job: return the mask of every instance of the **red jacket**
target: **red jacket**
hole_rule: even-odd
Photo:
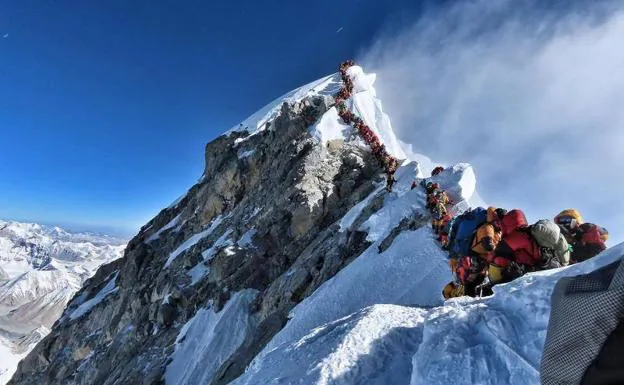
[[[516,230],[504,237],[497,247],[494,253],[493,263],[498,265],[505,266],[511,261],[515,261],[519,264],[531,266],[535,265],[535,263],[541,260],[541,255],[540,248],[537,244],[524,228],[522,229]]]

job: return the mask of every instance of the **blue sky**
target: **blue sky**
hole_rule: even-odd
[[[193,184],[202,172],[204,144],[283,92],[335,71],[339,62],[356,54],[373,41],[381,28],[417,16],[420,7],[414,1],[372,2],[182,1],[117,1],[95,2],[73,1],[1,1],[0,6],[0,139],[0,217],[85,227],[134,231]]]
[[[530,220],[551,217],[566,207],[578,207],[587,219],[610,229],[613,243],[624,240],[624,231],[620,230],[624,183],[624,111],[620,105],[624,97],[624,51],[620,49],[624,28],[623,1],[496,0],[428,1],[426,7],[417,1],[226,1],[0,1],[0,192],[0,218],[59,224],[76,229],[85,228],[132,233],[194,184],[202,171],[205,144],[281,94],[333,72],[342,60],[354,57],[369,71],[378,72],[377,91],[400,139],[414,145],[414,150],[446,164],[464,161],[475,165],[479,192],[490,205],[524,209]]]

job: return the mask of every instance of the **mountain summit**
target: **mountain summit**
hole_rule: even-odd
[[[353,86],[346,98],[339,97],[344,80],[339,73],[313,82],[277,99],[206,146],[204,175],[183,197],[157,214],[128,245],[123,258],[103,266],[75,295],[50,333],[20,364],[12,384],[406,384],[539,383],[539,362],[545,334],[553,275],[574,274],[613,259],[613,253],[571,268],[534,274],[496,288],[495,296],[485,299],[458,299],[444,303],[440,290],[451,278],[444,252],[440,249],[427,225],[430,221],[423,190],[410,188],[413,180],[431,172],[432,164],[426,157],[414,154],[397,139],[374,89],[375,76],[354,65],[346,73]],[[469,164],[458,164],[433,177],[450,195],[459,210],[476,197],[476,178]],[[370,143],[377,140],[400,167],[391,174],[397,180],[390,192],[386,191],[387,169]],[[338,98],[361,123],[360,129],[345,123]],[[363,125],[369,129],[373,139],[362,137]]]

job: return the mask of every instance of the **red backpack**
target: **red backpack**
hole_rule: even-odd
[[[539,245],[538,245],[527,231],[517,230],[506,236],[503,240],[513,252],[515,262],[524,265],[532,266],[537,262],[541,260],[541,253]]]
[[[600,231],[596,225],[586,223],[586,224],[581,225],[581,229],[583,232],[581,239],[584,243],[589,244],[604,244],[603,240],[601,239],[601,235]]]
[[[522,227],[528,226],[527,220],[523,212],[519,209],[515,209],[510,211],[504,215],[500,222],[500,226],[502,230],[503,237],[507,236],[518,229]]]

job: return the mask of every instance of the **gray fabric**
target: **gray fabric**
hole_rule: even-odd
[[[624,314],[624,263],[620,260],[588,274],[574,277],[566,277],[559,280],[552,294],[551,313],[541,366],[540,378],[543,385],[568,385],[580,383],[587,368],[596,357],[609,334],[617,327],[619,320]]]
[[[537,243],[539,245],[553,250],[556,258],[563,267],[569,264],[570,255],[567,242],[558,225],[549,220],[540,220],[531,226],[531,234]]]

